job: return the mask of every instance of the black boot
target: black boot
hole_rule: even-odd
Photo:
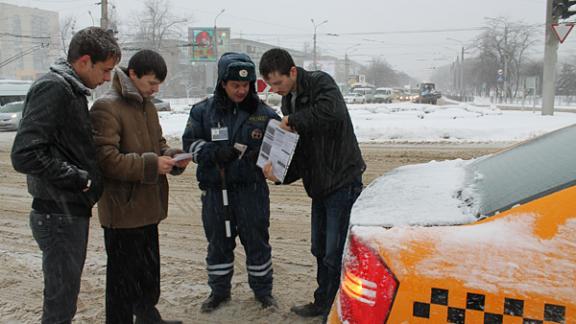
[[[230,300],[230,295],[223,295],[223,296],[211,294],[210,295],[202,304],[201,307],[201,312],[205,313],[209,313],[213,311],[219,307],[222,304]]]
[[[309,303],[304,305],[294,306],[291,309],[291,311],[298,315],[302,317],[314,317],[322,315],[324,312],[324,308],[313,303]]]
[[[256,296],[256,298],[260,303],[263,309],[264,308],[272,307],[276,308],[279,306],[278,305],[275,299],[272,295],[264,295],[262,296]]]

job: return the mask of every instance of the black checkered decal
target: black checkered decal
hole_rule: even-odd
[[[472,293],[467,293],[466,298],[466,308],[464,309],[449,306],[449,291],[446,289],[436,288],[432,288],[429,302],[414,301],[413,306],[413,316],[420,318],[430,318],[430,309],[431,305],[440,305],[448,307],[446,321],[449,323],[466,324],[466,311],[481,311],[484,315],[484,324],[499,324],[503,323],[504,315],[522,318],[524,324],[542,324],[544,321],[556,323],[565,323],[565,306],[550,304],[546,304],[542,312],[542,317],[538,319],[524,318],[524,300],[505,298],[503,302],[504,303],[503,314],[490,313],[485,311],[485,306],[486,296],[482,294]]]

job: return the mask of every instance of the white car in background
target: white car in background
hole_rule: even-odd
[[[362,94],[358,92],[350,92],[344,96],[344,99],[347,104],[362,104],[366,102],[366,97]]]
[[[22,116],[22,112],[24,104],[23,101],[18,101],[16,102],[12,102],[0,107],[0,130],[5,130],[10,131],[17,130]]]

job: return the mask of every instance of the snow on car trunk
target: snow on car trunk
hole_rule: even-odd
[[[375,225],[388,227],[406,225],[436,225],[463,224],[475,221],[475,207],[466,205],[460,197],[463,191],[471,198],[466,201],[476,201],[472,188],[465,186],[465,167],[472,161],[459,160],[432,162],[401,167],[396,169],[372,182],[363,192],[353,207],[350,221],[351,225]]]

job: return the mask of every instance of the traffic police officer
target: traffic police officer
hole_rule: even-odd
[[[271,118],[280,119],[276,113],[259,99],[255,87],[256,76],[254,63],[246,54],[229,52],[222,55],[218,63],[218,79],[213,96],[193,106],[182,138],[184,150],[193,154],[192,160],[198,165],[196,174],[202,194],[202,219],[208,244],[207,266],[211,295],[202,303],[201,312],[211,312],[230,299],[231,279],[233,274],[235,237],[239,236],[246,253],[246,265],[249,277],[249,285],[263,308],[277,305],[272,295],[272,271],[271,248],[269,244],[269,189],[261,170],[255,165],[267,123]]]

